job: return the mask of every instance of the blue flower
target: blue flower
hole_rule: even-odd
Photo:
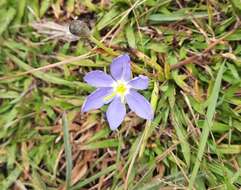
[[[111,130],[116,130],[123,120],[126,114],[126,108],[125,104],[127,103],[130,109],[134,112],[140,117],[149,120],[153,120],[153,112],[150,104],[142,95],[137,92],[137,90],[145,90],[148,86],[148,77],[141,75],[132,79],[131,78],[131,64],[130,58],[126,53],[114,59],[110,67],[111,76],[102,71],[98,70],[87,73],[84,79],[87,83],[97,88],[96,90],[87,97],[82,107],[82,112],[86,112],[90,110],[97,109],[101,107],[105,104],[110,104],[108,108],[106,113],[108,122]]]

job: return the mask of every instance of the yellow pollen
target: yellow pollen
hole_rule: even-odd
[[[104,101],[108,101],[112,99],[116,94],[114,91],[113,93],[112,93],[104,98]]]
[[[119,83],[117,86],[115,92],[116,90],[116,93],[122,96],[125,95],[125,94],[127,90],[127,88],[125,84],[123,83]]]
[[[121,98],[121,102],[124,103],[125,98],[125,94],[126,95],[128,91],[128,87],[125,82],[119,81],[117,81],[113,86],[113,92],[105,97],[104,96],[104,101],[108,101],[115,97],[117,95]]]

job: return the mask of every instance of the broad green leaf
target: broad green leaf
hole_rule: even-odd
[[[228,41],[240,41],[241,39],[241,30],[238,30],[236,31],[232,34],[230,35],[226,38],[224,38]]]
[[[113,8],[114,9],[112,9],[106,14],[105,14],[97,24],[96,26],[97,30],[101,30],[110,24],[113,23],[114,18],[120,14],[120,12]]]
[[[217,146],[217,150],[222,154],[240,154],[241,152],[241,145],[235,145],[231,144],[233,145],[226,144],[222,144]]]
[[[211,131],[216,132],[222,133],[227,131],[232,127],[228,125],[220,122],[215,121],[214,120],[213,125],[211,129]],[[198,127],[203,128],[205,123],[205,120],[199,120],[198,123]]]
[[[135,48],[136,50],[136,43],[135,36],[134,27],[130,25],[126,27],[125,33],[127,40],[128,44],[131,48]]]
[[[18,93],[15,91],[10,91],[4,92],[6,91],[0,91],[0,98],[3,99],[13,99],[19,97],[19,93]]]
[[[207,12],[195,12],[190,14],[180,13],[176,13],[174,12],[170,14],[154,14],[149,16],[148,20],[153,23],[157,24],[159,23],[174,22],[184,20],[189,20],[193,18],[207,18],[208,16]]]

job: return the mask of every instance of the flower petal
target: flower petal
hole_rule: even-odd
[[[82,112],[86,112],[90,110],[97,109],[101,107],[105,104],[109,102],[105,100],[105,97],[109,96],[112,92],[112,88],[100,88],[96,90],[89,95],[86,99],[82,106]]]
[[[115,98],[111,103],[108,108],[106,113],[107,115],[107,119],[109,123],[111,130],[116,130],[118,127],[122,122],[126,114],[126,111],[125,104],[122,103],[120,97],[115,97]]]
[[[125,55],[118,56],[117,58],[113,59],[112,64],[110,66],[111,75],[112,75],[114,79],[118,80],[122,79],[125,80],[129,80],[131,77],[131,71],[130,58],[128,54],[123,54]]]
[[[148,120],[152,120],[153,118],[153,111],[150,104],[144,97],[134,90],[130,90],[130,92],[126,95],[126,99],[127,103],[132,111],[134,111],[138,116]]]
[[[95,87],[111,87],[114,82],[114,81],[111,76],[102,71],[96,70],[97,71],[92,71],[86,74],[84,78],[85,81],[89,84]]]
[[[129,80],[128,85],[130,85],[130,87],[135,89],[142,90],[147,88],[148,87],[148,83],[149,81],[148,77],[142,75],[138,75],[140,76],[133,78],[130,82]]]

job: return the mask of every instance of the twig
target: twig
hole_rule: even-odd
[[[226,38],[235,32],[238,27],[240,26],[240,22],[237,22],[232,30],[226,34],[222,37],[209,44],[209,45],[206,49],[205,48],[201,54],[203,55],[207,53],[213,49],[216,45],[220,43]],[[171,65],[171,70],[177,69],[183,66],[191,63],[200,57],[200,55],[194,55],[174,65]]]
[[[64,60],[53,64],[51,64],[37,68],[29,70],[25,72],[18,73],[13,76],[1,77],[0,76],[0,80],[5,80],[10,79],[21,76],[25,75],[30,74],[37,71],[46,70],[52,68],[61,66],[72,62],[77,61],[88,58],[94,56],[93,53],[91,56],[91,53],[89,53],[75,57]]]

